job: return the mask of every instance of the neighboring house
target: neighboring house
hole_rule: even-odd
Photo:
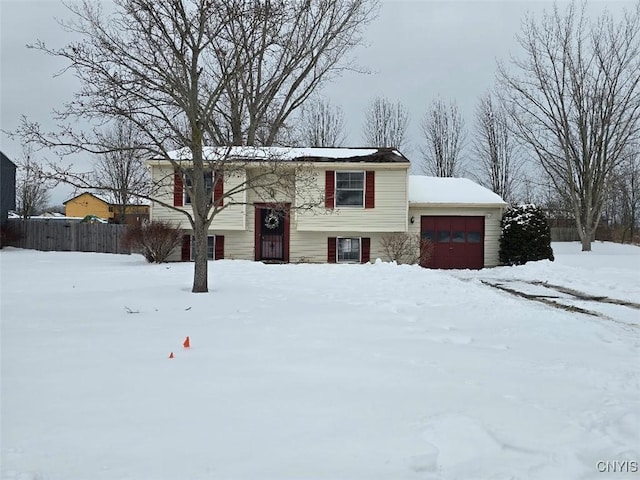
[[[498,265],[498,242],[502,212],[507,204],[497,195],[467,179],[439,179],[409,175],[410,161],[395,149],[270,148],[270,161],[298,161],[308,163],[315,173],[315,184],[322,197],[320,205],[312,210],[294,209],[295,198],[279,199],[277,204],[266,202],[250,190],[223,200],[229,204],[214,219],[209,231],[209,259],[245,259],[271,262],[366,263],[379,258],[386,260],[381,241],[384,236],[398,232],[420,234],[436,243],[429,266],[440,268],[480,268]],[[168,160],[153,160],[149,162],[155,184],[171,178],[171,185],[166,184],[161,202],[183,209],[190,209],[189,200],[184,191],[182,176],[176,173]],[[184,226],[184,215],[159,203],[152,203],[150,219],[167,221]],[[233,189],[246,179],[225,176],[222,182],[215,182],[214,199]],[[173,252],[171,260],[192,260],[191,234],[187,234],[180,250]],[[233,147],[230,158],[247,154],[247,147]],[[216,148],[205,148],[205,157],[215,161]],[[182,150],[170,153],[174,159],[185,158]],[[284,213],[273,210],[284,206]]]
[[[70,217],[78,217],[83,218],[88,215],[90,215],[118,223],[135,224],[139,224],[144,220],[149,219],[149,205],[126,205],[123,218],[121,212],[121,205],[110,203],[107,198],[95,193],[85,192],[64,202],[65,208],[65,216]]]
[[[8,217],[8,212],[16,209],[16,166],[4,153],[0,152],[0,226],[4,226],[6,224]]]

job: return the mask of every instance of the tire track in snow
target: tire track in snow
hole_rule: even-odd
[[[594,302],[602,304],[611,304],[626,308],[639,309],[640,305],[623,300],[614,299],[604,296],[597,296],[588,294],[572,289],[539,281],[515,280],[500,280],[496,279],[492,281],[480,279],[480,282],[485,285],[528,300],[538,302],[554,308],[574,313],[578,313],[611,321],[618,323],[627,327],[639,328],[640,325],[619,320],[603,313],[598,311],[567,303],[562,302],[562,300],[575,301],[574,299],[558,296],[559,293],[570,295],[579,301],[586,302]],[[517,288],[517,283],[522,283],[539,287],[556,293],[549,294],[529,293]]]
[[[555,290],[559,292],[571,295],[581,300],[589,301],[593,301],[601,303],[606,303],[624,306],[635,309],[640,309],[640,304],[624,300],[615,299],[605,296],[601,296],[593,295],[570,288],[549,283],[545,281],[523,281],[532,285],[538,285]]]

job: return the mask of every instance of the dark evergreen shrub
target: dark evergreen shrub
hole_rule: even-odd
[[[0,247],[17,244],[22,237],[20,229],[13,225],[7,223],[4,225],[0,226]]]
[[[550,244],[551,240],[549,224],[542,210],[534,205],[512,205],[506,210],[501,223],[500,252],[500,262],[504,265],[522,265],[529,261],[534,261],[546,259],[554,260],[553,252]]]

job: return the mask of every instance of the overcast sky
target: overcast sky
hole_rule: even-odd
[[[362,126],[366,107],[371,98],[381,95],[403,103],[410,112],[410,147],[406,153],[414,163],[418,161],[420,144],[419,123],[430,103],[439,95],[446,100],[455,100],[461,108],[469,132],[473,130],[473,111],[480,95],[493,86],[496,62],[519,52],[515,36],[519,32],[521,19],[529,12],[536,14],[553,6],[552,2],[507,0],[496,1],[424,0],[383,0],[378,18],[371,23],[366,32],[368,45],[354,52],[359,64],[370,69],[371,74],[346,73],[324,88],[322,95],[345,110],[349,146],[362,146]],[[67,17],[66,8],[58,1],[0,0],[1,84],[1,127],[5,130],[15,129],[22,113],[46,126],[52,126],[51,110],[62,105],[78,87],[71,72],[55,77],[65,64],[40,52],[28,49],[24,46],[40,38],[52,46],[62,46],[69,38],[55,20]],[[0,149],[11,158],[20,158],[21,146],[3,134],[0,138]],[[633,3],[622,1],[590,2],[591,9],[596,15],[605,5],[613,12]],[[64,191],[57,191],[51,203],[60,203],[66,199]]]

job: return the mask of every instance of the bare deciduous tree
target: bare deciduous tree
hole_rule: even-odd
[[[620,240],[623,244],[627,240],[633,243],[637,233],[637,226],[640,214],[640,143],[629,148],[627,154],[617,167],[612,177],[612,184],[605,205],[605,212],[607,220],[615,227],[620,227]]]
[[[406,108],[399,102],[393,103],[385,97],[376,97],[369,104],[365,117],[365,122],[363,126],[363,138],[367,146],[376,147],[387,147],[396,148],[401,151],[407,147],[407,141],[406,134],[409,118],[409,114]]]
[[[138,194],[148,195],[150,184],[149,173],[144,164],[144,160],[140,153],[140,147],[143,143],[131,124],[118,120],[113,127],[106,132],[103,137],[104,146],[111,145],[110,151],[98,156],[94,166],[93,174],[89,182],[94,188],[108,193],[112,201],[119,208],[119,217],[122,222],[125,217],[126,206],[133,203],[139,203]]]
[[[344,145],[347,138],[343,111],[341,107],[331,105],[328,101],[322,100],[317,100],[307,104],[302,107],[300,134],[300,141],[302,146],[317,147],[339,147]]]
[[[219,103],[218,114],[226,121],[231,138],[221,138],[219,144],[248,145],[274,145],[288,119],[322,83],[346,69],[352,68],[345,55],[362,42],[362,28],[373,18],[378,6],[378,0],[322,0],[264,1],[228,0],[216,3],[226,21],[220,35],[212,39],[218,59],[234,75],[223,75],[223,102]]]
[[[424,173],[438,177],[453,177],[461,174],[462,166],[461,155],[464,143],[464,121],[455,102],[446,105],[442,99],[438,98],[433,103],[422,119],[421,128],[426,144],[421,148],[424,160],[423,169]]]
[[[16,209],[18,214],[24,219],[40,214],[46,207],[49,201],[50,195],[50,190],[56,185],[50,180],[46,179],[43,173],[41,164],[33,158],[33,153],[27,146],[23,150],[23,155],[21,159],[17,161],[16,196]]]
[[[236,186],[214,200],[210,190],[228,175],[245,175],[247,165],[230,155],[231,149],[218,150],[211,156],[204,156],[205,145],[255,145],[258,129],[266,131],[262,144],[271,145],[288,118],[322,81],[346,66],[340,63],[360,40],[360,33],[374,11],[376,0],[296,1],[259,2],[244,0],[115,0],[113,13],[105,14],[98,3],[86,1],[68,6],[75,18],[64,27],[81,35],[81,40],[58,49],[50,48],[41,41],[32,46],[50,55],[65,59],[82,85],[74,98],[54,115],[62,127],[54,132],[43,132],[38,123],[24,119],[17,133],[24,139],[44,147],[58,148],[61,155],[81,151],[105,154],[115,149],[94,132],[74,128],[73,120],[79,119],[105,123],[122,120],[133,125],[143,144],[139,149],[147,158],[168,161],[182,178],[193,209],[176,208],[156,192],[166,192],[174,177],[174,172],[156,180],[149,195],[157,204],[174,209],[183,214],[193,230],[195,262],[193,292],[208,292],[207,257],[207,231],[213,219],[220,211],[237,202],[241,191],[258,189],[268,193],[284,190],[290,195],[300,175],[293,162],[284,166],[259,156],[251,165],[257,167]],[[69,179],[70,169],[58,169],[59,178]],[[215,178],[215,185],[208,185],[207,178]],[[180,155],[169,154],[176,149],[183,149]],[[298,193],[305,185],[296,185]]]
[[[518,145],[513,134],[510,129],[508,116],[501,105],[495,100],[491,94],[487,93],[480,100],[476,108],[476,128],[473,143],[473,150],[476,160],[477,179],[483,185],[499,195],[508,203],[514,201],[517,189],[519,185],[522,162],[518,157],[519,153]]]
[[[533,16],[526,19],[518,39],[524,53],[511,60],[511,70],[504,64],[499,65],[500,91],[517,128],[518,135],[531,149],[560,192],[565,192],[572,207],[584,251],[591,250],[591,241],[600,220],[611,176],[623,158],[625,149],[640,133],[640,2],[631,11],[627,11],[619,22],[605,12],[596,21],[587,18],[586,5],[572,4],[562,13],[557,6],[537,20]]]

